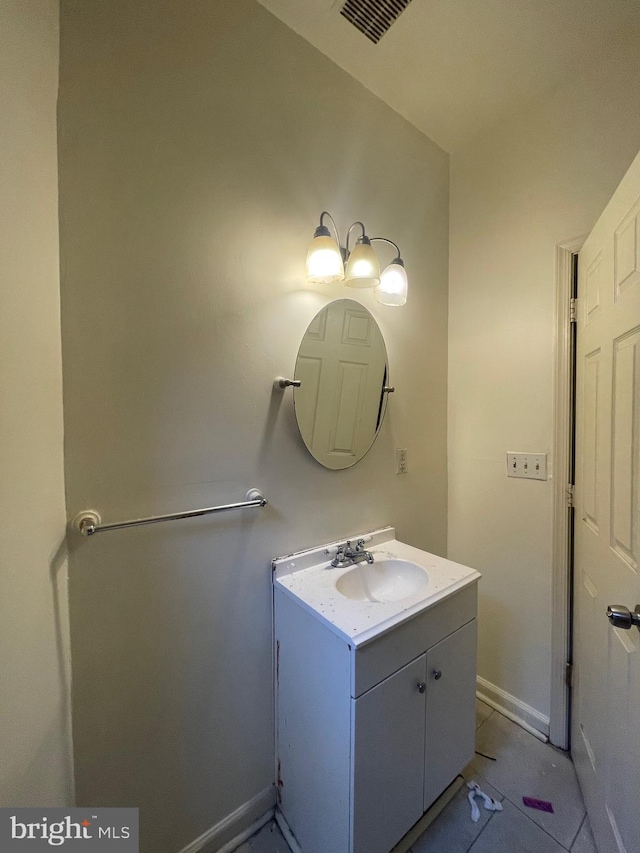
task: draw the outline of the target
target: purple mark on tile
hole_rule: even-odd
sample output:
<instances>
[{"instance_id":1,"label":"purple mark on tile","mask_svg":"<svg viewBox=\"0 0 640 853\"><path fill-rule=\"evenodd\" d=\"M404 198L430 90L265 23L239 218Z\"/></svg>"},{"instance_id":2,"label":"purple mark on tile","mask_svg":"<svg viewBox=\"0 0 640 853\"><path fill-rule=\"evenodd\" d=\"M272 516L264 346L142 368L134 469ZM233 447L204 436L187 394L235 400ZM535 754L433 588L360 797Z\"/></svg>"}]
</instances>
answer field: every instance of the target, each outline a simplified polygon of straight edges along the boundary
<instances>
[{"instance_id":1,"label":"purple mark on tile","mask_svg":"<svg viewBox=\"0 0 640 853\"><path fill-rule=\"evenodd\" d=\"M552 803L547 801L540 800L535 798L527 797L523 797L522 799L525 806L545 812L550 813L554 813L554 809Z\"/></svg>"}]
</instances>

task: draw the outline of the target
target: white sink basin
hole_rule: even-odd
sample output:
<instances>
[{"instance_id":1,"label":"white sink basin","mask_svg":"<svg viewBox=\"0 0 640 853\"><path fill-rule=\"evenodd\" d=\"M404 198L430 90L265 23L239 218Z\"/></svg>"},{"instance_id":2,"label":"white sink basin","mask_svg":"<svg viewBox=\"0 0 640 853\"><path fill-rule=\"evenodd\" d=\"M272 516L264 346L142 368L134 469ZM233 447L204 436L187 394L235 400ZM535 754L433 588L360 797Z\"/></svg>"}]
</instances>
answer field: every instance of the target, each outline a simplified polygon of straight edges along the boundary
<instances>
[{"instance_id":1,"label":"white sink basin","mask_svg":"<svg viewBox=\"0 0 640 853\"><path fill-rule=\"evenodd\" d=\"M338 592L346 598L356 601L364 601L381 603L398 601L411 597L429 585L429 575L425 569L409 561L397 559L382 559L370 564L365 562L359 563L339 577L335 585Z\"/></svg>"},{"instance_id":2,"label":"white sink basin","mask_svg":"<svg viewBox=\"0 0 640 853\"><path fill-rule=\"evenodd\" d=\"M394 527L386 527L375 531L350 535L349 540L365 539L366 548L374 557L374 563L370 565L365 562L352 566L331 568L331 560L345 540L339 540L274 559L272 563L277 601L282 602L281 594L294 600L354 647L362 646L469 585L477 583L481 575L474 570L396 540Z\"/></svg>"}]
</instances>

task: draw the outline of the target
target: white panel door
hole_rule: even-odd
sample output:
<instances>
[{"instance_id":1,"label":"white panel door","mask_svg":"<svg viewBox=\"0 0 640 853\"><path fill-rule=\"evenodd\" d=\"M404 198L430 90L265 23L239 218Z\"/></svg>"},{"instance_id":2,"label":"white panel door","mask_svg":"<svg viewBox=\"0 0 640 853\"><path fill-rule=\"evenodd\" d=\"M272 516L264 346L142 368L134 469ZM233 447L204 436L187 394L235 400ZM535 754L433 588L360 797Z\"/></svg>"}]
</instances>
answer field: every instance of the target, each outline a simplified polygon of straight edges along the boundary
<instances>
[{"instance_id":1,"label":"white panel door","mask_svg":"<svg viewBox=\"0 0 640 853\"><path fill-rule=\"evenodd\" d=\"M640 849L640 632L635 626L627 630L609 623L606 613L608 605L623 605L633 612L640 600L640 158L639 154L580 252L578 290L575 555L575 655L576 674L572 718L572 750L599 853L638 853Z\"/></svg>"}]
</instances>

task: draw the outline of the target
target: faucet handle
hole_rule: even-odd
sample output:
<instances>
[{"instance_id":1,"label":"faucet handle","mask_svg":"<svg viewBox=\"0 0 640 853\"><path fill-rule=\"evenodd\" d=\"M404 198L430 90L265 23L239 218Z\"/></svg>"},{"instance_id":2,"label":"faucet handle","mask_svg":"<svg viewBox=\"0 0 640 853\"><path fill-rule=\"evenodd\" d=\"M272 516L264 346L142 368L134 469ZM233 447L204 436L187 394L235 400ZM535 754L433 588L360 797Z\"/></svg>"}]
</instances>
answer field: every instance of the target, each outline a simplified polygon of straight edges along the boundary
<instances>
[{"instance_id":1,"label":"faucet handle","mask_svg":"<svg viewBox=\"0 0 640 853\"><path fill-rule=\"evenodd\" d=\"M333 559L330 563L331 566L335 568L343 565L345 561L345 551L349 544L349 543L338 545L335 555Z\"/></svg>"},{"instance_id":2,"label":"faucet handle","mask_svg":"<svg viewBox=\"0 0 640 853\"><path fill-rule=\"evenodd\" d=\"M363 538L361 538L357 540L357 541L355 550L358 552L363 550L364 549L365 541Z\"/></svg>"}]
</instances>

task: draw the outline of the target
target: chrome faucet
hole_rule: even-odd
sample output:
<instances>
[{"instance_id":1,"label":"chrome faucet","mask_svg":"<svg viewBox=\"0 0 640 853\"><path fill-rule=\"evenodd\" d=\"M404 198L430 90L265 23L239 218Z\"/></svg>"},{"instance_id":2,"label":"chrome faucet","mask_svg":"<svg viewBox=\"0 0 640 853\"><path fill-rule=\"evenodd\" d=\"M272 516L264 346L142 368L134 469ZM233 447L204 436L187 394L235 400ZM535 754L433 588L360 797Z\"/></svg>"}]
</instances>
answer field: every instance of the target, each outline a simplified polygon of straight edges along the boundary
<instances>
[{"instance_id":1,"label":"chrome faucet","mask_svg":"<svg viewBox=\"0 0 640 853\"><path fill-rule=\"evenodd\" d=\"M330 565L333 567L343 567L356 564L365 561L369 564L373 564L374 558L370 552L364 549L365 539L359 539L356 544L355 551L351 546L351 541L348 541L342 545L338 546L336 554Z\"/></svg>"}]
</instances>

